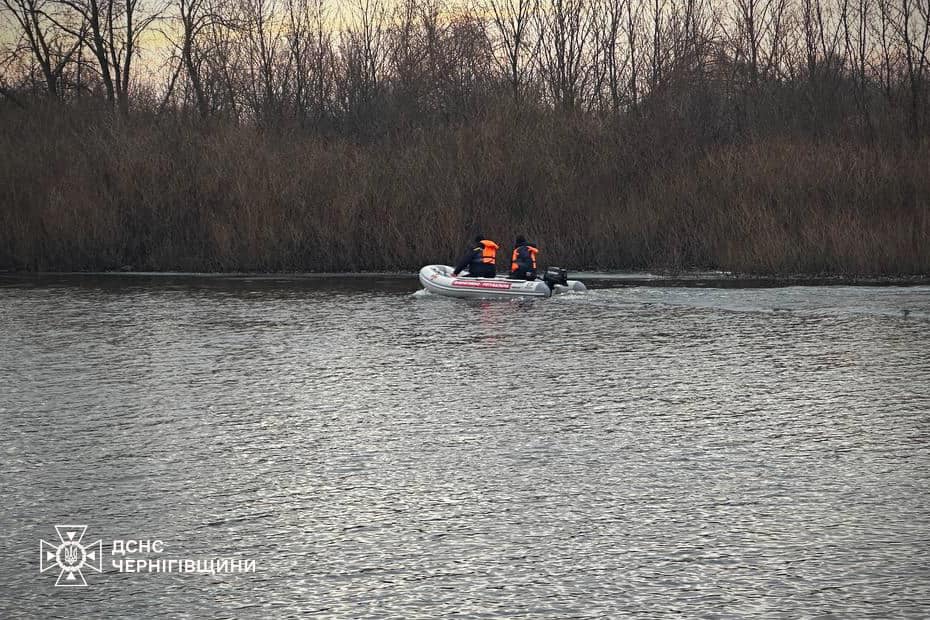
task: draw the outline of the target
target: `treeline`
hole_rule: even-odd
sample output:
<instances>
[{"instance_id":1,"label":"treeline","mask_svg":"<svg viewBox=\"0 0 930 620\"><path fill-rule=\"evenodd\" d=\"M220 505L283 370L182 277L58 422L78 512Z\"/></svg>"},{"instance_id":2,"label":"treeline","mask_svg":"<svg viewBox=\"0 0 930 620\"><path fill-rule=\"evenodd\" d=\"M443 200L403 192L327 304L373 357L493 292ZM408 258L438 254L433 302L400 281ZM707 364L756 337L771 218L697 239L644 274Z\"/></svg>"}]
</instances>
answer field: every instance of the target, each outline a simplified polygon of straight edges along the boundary
<instances>
[{"instance_id":1,"label":"treeline","mask_svg":"<svg viewBox=\"0 0 930 620\"><path fill-rule=\"evenodd\" d=\"M461 122L483 114L507 95L519 106L543 106L608 116L624 115L658 103L701 116L702 121L743 133L772 122L794 121L810 132L823 122L851 124L863 132L902 130L916 138L927 128L930 61L930 5L924 0L476 0L446 5L437 0L214 0L2 0L7 37L1 88L9 98L25 92L68 100L97 95L125 112L133 107L266 125L291 121L315 130L371 134L411 124Z\"/></svg>"},{"instance_id":2,"label":"treeline","mask_svg":"<svg viewBox=\"0 0 930 620\"><path fill-rule=\"evenodd\" d=\"M502 0L444 5L432 0L330 2L324 0L2 0L5 41L0 75L0 183L0 267L24 269L190 269L197 270L410 269L431 261L449 261L478 227L504 241L521 231L540 241L549 260L577 267L707 267L761 272L930 273L930 146L930 2L907 0Z\"/></svg>"}]
</instances>

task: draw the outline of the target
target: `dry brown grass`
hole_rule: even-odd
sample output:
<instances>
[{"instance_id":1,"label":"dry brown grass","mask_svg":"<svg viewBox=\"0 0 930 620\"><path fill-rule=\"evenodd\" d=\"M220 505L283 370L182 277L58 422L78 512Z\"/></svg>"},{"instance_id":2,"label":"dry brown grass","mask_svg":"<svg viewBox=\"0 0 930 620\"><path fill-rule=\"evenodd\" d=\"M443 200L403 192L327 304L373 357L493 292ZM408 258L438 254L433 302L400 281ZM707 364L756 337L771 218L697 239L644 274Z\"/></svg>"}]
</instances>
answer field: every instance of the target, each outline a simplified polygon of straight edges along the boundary
<instances>
[{"instance_id":1,"label":"dry brown grass","mask_svg":"<svg viewBox=\"0 0 930 620\"><path fill-rule=\"evenodd\" d=\"M930 148L911 144L892 148L863 142L784 138L705 146L683 138L671 127L664 132L542 114L516 122L502 114L474 120L466 125L415 129L368 141L228 125L196 127L174 118L120 117L87 108L0 108L0 268L34 270L103 270L272 271L411 270L429 262L452 262L478 228L507 247L516 233L525 233L541 245L545 262L574 268L711 268L759 273L930 274Z\"/></svg>"}]
</instances>

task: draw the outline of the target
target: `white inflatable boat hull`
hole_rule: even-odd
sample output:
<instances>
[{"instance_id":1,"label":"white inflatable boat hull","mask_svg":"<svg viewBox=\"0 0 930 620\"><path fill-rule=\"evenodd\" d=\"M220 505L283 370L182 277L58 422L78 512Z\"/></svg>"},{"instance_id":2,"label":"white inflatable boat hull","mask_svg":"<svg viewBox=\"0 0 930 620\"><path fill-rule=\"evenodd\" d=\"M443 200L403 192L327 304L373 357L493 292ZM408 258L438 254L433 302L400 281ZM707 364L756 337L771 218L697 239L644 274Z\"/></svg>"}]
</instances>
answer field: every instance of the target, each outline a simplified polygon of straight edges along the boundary
<instances>
[{"instance_id":1,"label":"white inflatable boat hull","mask_svg":"<svg viewBox=\"0 0 930 620\"><path fill-rule=\"evenodd\" d=\"M445 265L430 265L420 269L419 278L424 288L431 293L451 297L466 298L548 297L554 294L569 292L583 292L587 289L580 281L568 280L568 286L556 285L553 291L544 280L524 281L501 276L493 278L481 278L452 276L453 268Z\"/></svg>"}]
</instances>

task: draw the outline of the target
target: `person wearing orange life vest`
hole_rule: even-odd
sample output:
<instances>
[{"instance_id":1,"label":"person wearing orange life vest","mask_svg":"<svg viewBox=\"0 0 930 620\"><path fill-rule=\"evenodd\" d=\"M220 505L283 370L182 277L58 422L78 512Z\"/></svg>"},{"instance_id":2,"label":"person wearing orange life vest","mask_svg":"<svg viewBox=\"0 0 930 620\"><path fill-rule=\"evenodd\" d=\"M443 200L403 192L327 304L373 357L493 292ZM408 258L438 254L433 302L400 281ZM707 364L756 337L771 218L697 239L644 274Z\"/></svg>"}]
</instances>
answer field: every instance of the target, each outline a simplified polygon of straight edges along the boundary
<instances>
[{"instance_id":1,"label":"person wearing orange life vest","mask_svg":"<svg viewBox=\"0 0 930 620\"><path fill-rule=\"evenodd\" d=\"M516 238L512 255L512 259L510 273L510 277L516 279L535 280L537 273L537 258L538 250L535 245L526 241L525 237L521 235Z\"/></svg>"},{"instance_id":2,"label":"person wearing orange life vest","mask_svg":"<svg viewBox=\"0 0 930 620\"><path fill-rule=\"evenodd\" d=\"M478 235L475 239L475 246L465 254L455 267L453 272L453 276L458 276L461 271L468 269L468 277L479 277L494 278L496 275L496 253L500 246L493 241L485 239L483 235Z\"/></svg>"}]
</instances>

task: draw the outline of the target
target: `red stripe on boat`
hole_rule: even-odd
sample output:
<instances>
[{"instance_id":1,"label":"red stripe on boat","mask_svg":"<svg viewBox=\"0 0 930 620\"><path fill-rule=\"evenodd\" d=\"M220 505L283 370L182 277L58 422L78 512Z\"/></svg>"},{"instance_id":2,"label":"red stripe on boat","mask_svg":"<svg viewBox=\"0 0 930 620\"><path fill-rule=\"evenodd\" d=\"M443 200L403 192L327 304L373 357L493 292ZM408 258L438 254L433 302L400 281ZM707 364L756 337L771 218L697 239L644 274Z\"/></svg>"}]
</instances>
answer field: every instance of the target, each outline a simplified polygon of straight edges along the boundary
<instances>
[{"instance_id":1,"label":"red stripe on boat","mask_svg":"<svg viewBox=\"0 0 930 620\"><path fill-rule=\"evenodd\" d=\"M452 282L452 286L457 287L492 289L511 289L511 282L505 282L478 281L474 280L461 280L457 279Z\"/></svg>"}]
</instances>

